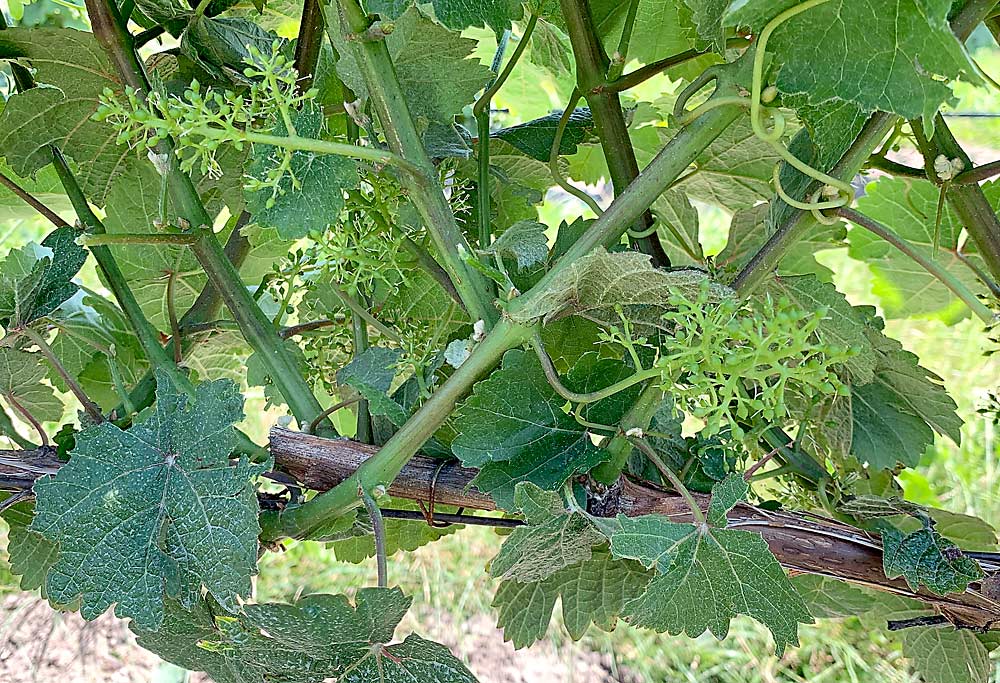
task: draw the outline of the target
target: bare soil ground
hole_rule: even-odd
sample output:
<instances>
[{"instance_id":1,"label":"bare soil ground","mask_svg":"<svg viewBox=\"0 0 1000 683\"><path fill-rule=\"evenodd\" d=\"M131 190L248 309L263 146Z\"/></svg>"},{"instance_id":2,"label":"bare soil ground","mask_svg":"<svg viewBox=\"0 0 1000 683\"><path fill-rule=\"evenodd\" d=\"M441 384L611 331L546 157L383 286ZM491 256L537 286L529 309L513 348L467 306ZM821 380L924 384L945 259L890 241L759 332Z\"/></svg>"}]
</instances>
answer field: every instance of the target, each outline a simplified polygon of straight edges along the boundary
<instances>
[{"instance_id":1,"label":"bare soil ground","mask_svg":"<svg viewBox=\"0 0 1000 683\"><path fill-rule=\"evenodd\" d=\"M0 600L0 680L4 683L152 683L161 660L135 644L133 636L123 621L107 614L88 624L77 615L54 612L44 601L30 595L13 595ZM612 675L609 657L574 646L559 652L548 642L516 652L485 615L477 615L458 625L445 615L442 619L422 621L423 634L449 646L469 667L482 683L640 683L624 671L619 678ZM208 677L197 675L190 677L190 683L208 683Z\"/></svg>"}]
</instances>

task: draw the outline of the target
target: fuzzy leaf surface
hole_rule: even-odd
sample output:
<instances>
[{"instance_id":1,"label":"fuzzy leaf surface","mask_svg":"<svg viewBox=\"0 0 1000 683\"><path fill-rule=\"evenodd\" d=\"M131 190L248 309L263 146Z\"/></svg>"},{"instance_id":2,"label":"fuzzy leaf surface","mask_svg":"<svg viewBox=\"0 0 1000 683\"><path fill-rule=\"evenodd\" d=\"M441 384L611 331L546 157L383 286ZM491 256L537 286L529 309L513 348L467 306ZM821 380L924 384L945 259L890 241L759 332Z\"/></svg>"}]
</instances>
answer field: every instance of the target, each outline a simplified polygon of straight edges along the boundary
<instances>
[{"instance_id":1,"label":"fuzzy leaf surface","mask_svg":"<svg viewBox=\"0 0 1000 683\"><path fill-rule=\"evenodd\" d=\"M605 538L583 514L565 509L558 493L545 491L529 483L520 483L515 488L515 508L525 516L526 525L516 528L504 542L490 566L490 575L496 578L521 582L537 582L545 579L561 569L590 559L593 546L604 542Z\"/></svg>"},{"instance_id":2,"label":"fuzzy leaf surface","mask_svg":"<svg viewBox=\"0 0 1000 683\"><path fill-rule=\"evenodd\" d=\"M322 231L337 221L344 204L344 191L358 185L357 162L344 156L297 151L292 154L290 173L283 176L276 190L266 188L245 193L248 209L261 226L276 228L280 237L287 239L301 238L313 231ZM307 104L305 108L293 115L293 126L298 137L321 139L325 127L322 109L312 104ZM266 145L257 145L247 174L259 181L265 181L268 173L283 162L282 150ZM279 120L271 134L277 136L287 136L284 123Z\"/></svg>"},{"instance_id":3,"label":"fuzzy leaf surface","mask_svg":"<svg viewBox=\"0 0 1000 683\"><path fill-rule=\"evenodd\" d=\"M581 639L591 624L607 632L613 629L625 603L641 594L651 578L651 572L643 568L638 562L617 560L605 549L595 549L590 559L560 570L543 580L534 582L503 581L498 588L493 601L493 607L498 610L498 627L504 629L504 639L511 642L518 649L532 645L543 637L547 631L557 599L561 601L563 622L569 635L575 640Z\"/></svg>"},{"instance_id":4,"label":"fuzzy leaf surface","mask_svg":"<svg viewBox=\"0 0 1000 683\"><path fill-rule=\"evenodd\" d=\"M189 605L203 585L225 609L235 609L237 596L249 595L251 575L255 573L258 535L257 506L252 478L256 472L245 461L233 468L228 459L235 442L233 424L243 418L242 398L231 381L200 383L192 400L173 385L167 375L157 373L157 403L126 432L107 421L78 434L69 462L54 476L40 480L35 488L38 497L32 530L59 544L60 554L48 577L47 588L52 600L66 605L82 595L82 616L92 620L117 602L116 615L131 618L143 628L156 629L163 620L165 595L177 597Z\"/></svg>"},{"instance_id":5,"label":"fuzzy leaf surface","mask_svg":"<svg viewBox=\"0 0 1000 683\"><path fill-rule=\"evenodd\" d=\"M620 530L611 535L611 551L617 557L639 560L644 566L657 569L657 574L642 596L626 604L625 617L635 625L673 634L684 633L694 638L709 629L719 639L727 636L731 619L738 614L749 615L769 628L775 639L776 653L780 656L787 644L798 644L797 629L799 623L812 623L812 617L763 539L757 534L711 526L700 528L695 525L671 522L669 517L655 514L632 518L619 515ZM734 473L713 488L714 513L710 511L709 520L714 524L722 520L721 515L736 502L736 493L747 490L745 482L740 487L741 475Z\"/></svg>"}]
</instances>

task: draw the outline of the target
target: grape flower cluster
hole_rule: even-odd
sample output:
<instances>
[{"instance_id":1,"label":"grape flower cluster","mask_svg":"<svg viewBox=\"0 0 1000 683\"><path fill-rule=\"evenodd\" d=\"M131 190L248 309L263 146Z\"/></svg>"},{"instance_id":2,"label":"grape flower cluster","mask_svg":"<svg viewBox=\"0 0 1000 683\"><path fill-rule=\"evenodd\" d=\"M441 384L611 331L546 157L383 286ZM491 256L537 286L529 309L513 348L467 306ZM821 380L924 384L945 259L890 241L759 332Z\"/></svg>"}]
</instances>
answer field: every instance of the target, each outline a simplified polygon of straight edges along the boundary
<instances>
[{"instance_id":1,"label":"grape flower cluster","mask_svg":"<svg viewBox=\"0 0 1000 683\"><path fill-rule=\"evenodd\" d=\"M160 144L169 137L177 142L181 170L217 177L223 172L215 156L222 145L231 144L239 151L249 144L248 135L255 125L271 126L276 113L284 125L287 135L295 136L292 114L316 97L316 90L300 92L296 89L297 73L291 60L280 52L280 43L276 40L267 56L250 45L247 65L243 72L251 84L242 92L204 88L195 79L180 97L154 89L146 95L127 87L122 96L109 89L104 90L94 119L111 123L118 130L117 143L141 147L154 154L161 153ZM277 149L281 157L263 180L248 179L251 184L248 189L277 188L284 176L291 173L292 150ZM293 187L297 183L292 175Z\"/></svg>"},{"instance_id":2,"label":"grape flower cluster","mask_svg":"<svg viewBox=\"0 0 1000 683\"><path fill-rule=\"evenodd\" d=\"M804 311L794 306L784 297L776 300L770 297L750 302L731 298L714 302L707 288L703 288L694 300L680 293L671 296L671 309L662 318L672 329L663 343L656 365L661 371L665 390L689 414L705 421L704 436L712 436L728 428L738 440L748 435L743 426L779 422L789 416L789 402L793 395L808 398L848 393L849 389L837 376L836 367L855 355L852 350L824 343L817 336L818 327L826 315L826 310Z\"/></svg>"}]
</instances>

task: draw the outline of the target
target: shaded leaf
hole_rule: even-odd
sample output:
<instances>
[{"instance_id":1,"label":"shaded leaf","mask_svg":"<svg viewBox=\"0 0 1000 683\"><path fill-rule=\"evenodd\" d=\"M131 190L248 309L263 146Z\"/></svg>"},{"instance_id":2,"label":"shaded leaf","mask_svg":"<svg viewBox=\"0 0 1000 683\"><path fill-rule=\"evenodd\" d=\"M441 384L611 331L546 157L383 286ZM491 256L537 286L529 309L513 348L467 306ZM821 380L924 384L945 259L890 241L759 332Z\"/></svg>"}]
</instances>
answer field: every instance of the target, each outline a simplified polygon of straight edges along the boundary
<instances>
[{"instance_id":1,"label":"shaded leaf","mask_svg":"<svg viewBox=\"0 0 1000 683\"><path fill-rule=\"evenodd\" d=\"M54 422L61 419L64 411L64 406L51 387L42 382L47 372L47 365L40 354L34 354L8 347L0 347L0 397L15 409L20 418L21 408L40 422Z\"/></svg>"},{"instance_id":2,"label":"shaded leaf","mask_svg":"<svg viewBox=\"0 0 1000 683\"><path fill-rule=\"evenodd\" d=\"M591 624L607 632L614 628L625 602L640 595L651 578L651 573L636 562L617 560L605 549L595 549L590 559L558 571L542 581L525 583L512 580L503 581L498 588L492 606L498 610L498 627L503 629L505 639L519 649L533 644L545 636L557 598L561 601L563 624L573 640L581 639Z\"/></svg>"},{"instance_id":3,"label":"shaded leaf","mask_svg":"<svg viewBox=\"0 0 1000 683\"><path fill-rule=\"evenodd\" d=\"M548 242L545 232L548 227L535 221L520 221L507 228L489 247L485 253L497 253L504 257L510 257L516 261L518 269L522 269L537 265L545 262L548 256Z\"/></svg>"},{"instance_id":4,"label":"shaded leaf","mask_svg":"<svg viewBox=\"0 0 1000 683\"><path fill-rule=\"evenodd\" d=\"M503 140L532 158L544 162L548 162L557 129L562 113L558 112L534 120L492 132L491 137ZM576 153L578 144L586 140L592 135L595 124L589 108L578 108L571 114L560 142L559 155L569 155Z\"/></svg>"},{"instance_id":5,"label":"shaded leaf","mask_svg":"<svg viewBox=\"0 0 1000 683\"><path fill-rule=\"evenodd\" d=\"M590 559L593 546L604 543L605 536L593 526L588 518L578 512L565 509L559 494L545 491L529 483L520 483L515 487L514 509L524 515L526 524L515 529L504 542L495 558L491 561L489 572L492 577L524 583L538 582L545 579L561 569Z\"/></svg>"}]
</instances>

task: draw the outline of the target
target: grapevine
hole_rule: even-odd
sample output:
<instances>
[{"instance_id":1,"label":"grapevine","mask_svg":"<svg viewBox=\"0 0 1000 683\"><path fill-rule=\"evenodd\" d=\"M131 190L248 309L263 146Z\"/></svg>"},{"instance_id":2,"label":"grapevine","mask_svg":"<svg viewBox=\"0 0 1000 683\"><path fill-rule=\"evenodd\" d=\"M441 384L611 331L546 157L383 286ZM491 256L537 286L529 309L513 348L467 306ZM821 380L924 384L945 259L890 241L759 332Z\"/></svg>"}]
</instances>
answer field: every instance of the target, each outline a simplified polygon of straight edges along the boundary
<instances>
[{"instance_id":1,"label":"grapevine","mask_svg":"<svg viewBox=\"0 0 1000 683\"><path fill-rule=\"evenodd\" d=\"M1000 37L996 0L460 1L304 0L278 31L272 20L288 8L87 0L77 29L37 4L41 25L0 14L0 56L11 87L0 115L0 205L18 216L0 254L0 517L5 521L4 576L59 610L126 621L139 647L220 683L473 682L475 662L417 634L397 637L414 600L393 584L406 581L399 553L460 537L462 565L483 567L468 585L489 586L499 634L520 649L563 629L574 641L620 624L676 637L725 639L742 614L758 625L777 657L817 636L799 625L860 615L867 635L857 659L911 669L927 683L987 683L997 605L1000 546L995 528L956 503L962 448L986 451L997 419L996 360L955 386L944 348L914 354L925 337L947 328L994 347L1000 306L999 162L973 164L967 128L945 115L958 97L993 84L969 49L974 30ZM266 598L280 553L315 552L318 562L355 561L354 583ZM465 543L466 526L500 527L487 543ZM761 668L798 666L822 656L766 661ZM627 667L662 666L631 653Z\"/></svg>"}]
</instances>

